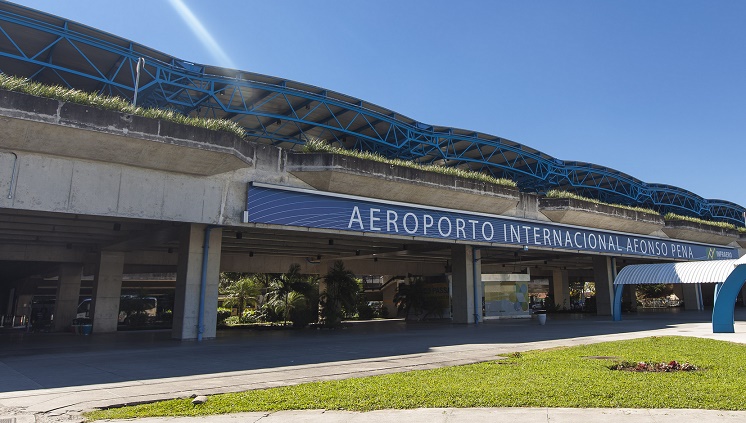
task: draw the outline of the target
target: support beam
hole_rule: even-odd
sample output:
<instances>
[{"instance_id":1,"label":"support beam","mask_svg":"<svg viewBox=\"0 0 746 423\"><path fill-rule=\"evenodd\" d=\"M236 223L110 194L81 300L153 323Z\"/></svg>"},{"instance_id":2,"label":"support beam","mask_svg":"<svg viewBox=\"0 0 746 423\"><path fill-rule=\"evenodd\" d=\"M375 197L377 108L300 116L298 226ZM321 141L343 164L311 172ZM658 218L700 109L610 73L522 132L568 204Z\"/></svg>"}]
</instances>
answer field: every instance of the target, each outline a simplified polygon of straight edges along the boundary
<instances>
[{"instance_id":1,"label":"support beam","mask_svg":"<svg viewBox=\"0 0 746 423\"><path fill-rule=\"evenodd\" d=\"M703 303L701 291L701 285L697 283L698 284L682 284L683 297L684 303L684 310L699 311L703 310Z\"/></svg>"},{"instance_id":2,"label":"support beam","mask_svg":"<svg viewBox=\"0 0 746 423\"><path fill-rule=\"evenodd\" d=\"M613 258L604 256L594 256L593 261L594 277L596 293L597 315L602 316L613 316L614 291L613 281L616 274L615 267L615 263Z\"/></svg>"},{"instance_id":3,"label":"support beam","mask_svg":"<svg viewBox=\"0 0 746 423\"><path fill-rule=\"evenodd\" d=\"M737 295L746 280L746 265L742 264L737 266L724 282L716 291L716 297L714 303L712 319L713 333L734 333L734 308Z\"/></svg>"},{"instance_id":4,"label":"support beam","mask_svg":"<svg viewBox=\"0 0 746 423\"><path fill-rule=\"evenodd\" d=\"M213 228L210 232L206 268L203 269L204 250L203 249L207 225L199 224L190 224L184 226L180 235L179 256L174 307L172 337L176 339L198 339L198 332L200 295L203 270L206 284L204 303L204 331L202 335L203 339L214 338L216 334L218 289L222 235L222 228Z\"/></svg>"},{"instance_id":5,"label":"support beam","mask_svg":"<svg viewBox=\"0 0 746 423\"><path fill-rule=\"evenodd\" d=\"M570 299L571 301L570 292L569 279L567 270L562 270L556 269L552 271L552 280L551 291L554 304L560 309L570 309Z\"/></svg>"},{"instance_id":6,"label":"support beam","mask_svg":"<svg viewBox=\"0 0 746 423\"><path fill-rule=\"evenodd\" d=\"M104 251L99 254L99 258L96 272L94 277L93 292L93 297L91 315L93 319L93 333L112 332L116 332L117 328L124 261L124 253L120 252L114 252Z\"/></svg>"},{"instance_id":7,"label":"support beam","mask_svg":"<svg viewBox=\"0 0 746 423\"><path fill-rule=\"evenodd\" d=\"M453 323L459 323L464 324L471 323L475 323L475 313L480 321L482 317L482 294L480 253L478 250L474 251L471 246L465 245L454 245L451 250L452 274L452 295ZM477 274L476 285L474 275ZM475 306L475 297L477 301Z\"/></svg>"},{"instance_id":8,"label":"support beam","mask_svg":"<svg viewBox=\"0 0 746 423\"><path fill-rule=\"evenodd\" d=\"M53 331L58 332L65 331L72 323L76 316L78 303L79 299L82 273L82 264L66 264L59 265L57 290L53 326Z\"/></svg>"}]
</instances>

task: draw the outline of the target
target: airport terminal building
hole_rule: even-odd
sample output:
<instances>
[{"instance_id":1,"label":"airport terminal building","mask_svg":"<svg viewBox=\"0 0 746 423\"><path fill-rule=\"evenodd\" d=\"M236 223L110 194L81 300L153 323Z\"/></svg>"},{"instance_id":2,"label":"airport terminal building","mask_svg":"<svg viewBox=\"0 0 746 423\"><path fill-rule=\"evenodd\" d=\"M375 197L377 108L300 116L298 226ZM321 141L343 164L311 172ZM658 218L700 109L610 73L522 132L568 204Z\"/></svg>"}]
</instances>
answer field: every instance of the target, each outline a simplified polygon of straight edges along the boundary
<instances>
[{"instance_id":1,"label":"airport terminal building","mask_svg":"<svg viewBox=\"0 0 746 423\"><path fill-rule=\"evenodd\" d=\"M571 307L573 287L593 282L598 315L612 315L614 277L626 265L740 258L746 245L744 207L727 201L706 199L676 186L651 184L602 165L560 160L521 144L489 134L422 123L364 100L294 81L237 70L192 63L75 22L7 2L0 2L0 73L130 100L136 96L138 106L169 110L188 116L231 120L244 129L244 136L2 89L0 93L0 309L6 327L30 316L37 297L52 299L53 330L63 331L73 322L82 297L90 297L93 333L117 331L121 295L145 290L150 296L171 292L174 339L214 338L220 272L280 273L296 262L303 273L323 275L337 259L359 276L383 281L370 289L385 302L394 294L384 282L398 275L421 275L442 286L450 301L446 317L456 324L530 315L531 292L543 289L557 305ZM699 284L687 284L679 292L687 308L702 309L712 298ZM474 178L466 173L432 171L430 165L482 173L490 178ZM667 213L731 225L719 227L677 218L663 219ZM309 144L333 146L338 149L303 149ZM577 197L546 195L552 191L570 192ZM341 150L375 154L344 154Z\"/></svg>"}]
</instances>

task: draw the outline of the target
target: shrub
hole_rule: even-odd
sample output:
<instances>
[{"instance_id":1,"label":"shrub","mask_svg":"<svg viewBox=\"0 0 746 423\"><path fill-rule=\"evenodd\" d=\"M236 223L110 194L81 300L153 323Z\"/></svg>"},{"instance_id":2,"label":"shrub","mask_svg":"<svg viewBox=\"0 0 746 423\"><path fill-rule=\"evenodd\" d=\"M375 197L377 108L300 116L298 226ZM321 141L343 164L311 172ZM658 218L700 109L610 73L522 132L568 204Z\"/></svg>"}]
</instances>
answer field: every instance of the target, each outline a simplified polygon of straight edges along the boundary
<instances>
[{"instance_id":1,"label":"shrub","mask_svg":"<svg viewBox=\"0 0 746 423\"><path fill-rule=\"evenodd\" d=\"M362 320L370 320L375 316L375 312L373 308L366 302L362 302L357 305L358 318Z\"/></svg>"},{"instance_id":2,"label":"shrub","mask_svg":"<svg viewBox=\"0 0 746 423\"><path fill-rule=\"evenodd\" d=\"M143 327L147 325L149 318L147 314L139 312L131 314L125 319L125 323L132 327Z\"/></svg>"},{"instance_id":3,"label":"shrub","mask_svg":"<svg viewBox=\"0 0 746 423\"><path fill-rule=\"evenodd\" d=\"M173 314L172 310L165 310L160 313L159 318L161 321L166 322L172 322L173 320Z\"/></svg>"},{"instance_id":4,"label":"shrub","mask_svg":"<svg viewBox=\"0 0 746 423\"><path fill-rule=\"evenodd\" d=\"M230 317L231 317L232 311L231 309L225 308L218 308L217 313L217 325L219 326L223 326L227 324L226 320Z\"/></svg>"},{"instance_id":5,"label":"shrub","mask_svg":"<svg viewBox=\"0 0 746 423\"><path fill-rule=\"evenodd\" d=\"M234 326L240 324L239 317L240 316L230 316L225 319L224 320L224 325L227 326Z\"/></svg>"}]
</instances>

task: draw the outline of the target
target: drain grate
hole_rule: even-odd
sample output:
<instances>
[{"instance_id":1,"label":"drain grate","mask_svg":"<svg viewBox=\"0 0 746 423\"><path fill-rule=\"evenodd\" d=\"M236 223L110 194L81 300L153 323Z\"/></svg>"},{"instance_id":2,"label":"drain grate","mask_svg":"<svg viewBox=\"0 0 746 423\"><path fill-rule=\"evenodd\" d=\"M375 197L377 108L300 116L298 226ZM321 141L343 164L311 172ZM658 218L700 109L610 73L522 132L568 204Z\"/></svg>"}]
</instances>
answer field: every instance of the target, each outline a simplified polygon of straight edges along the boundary
<instances>
[{"instance_id":1,"label":"drain grate","mask_svg":"<svg viewBox=\"0 0 746 423\"><path fill-rule=\"evenodd\" d=\"M13 418L0 418L0 423L16 423L16 418L12 417Z\"/></svg>"}]
</instances>

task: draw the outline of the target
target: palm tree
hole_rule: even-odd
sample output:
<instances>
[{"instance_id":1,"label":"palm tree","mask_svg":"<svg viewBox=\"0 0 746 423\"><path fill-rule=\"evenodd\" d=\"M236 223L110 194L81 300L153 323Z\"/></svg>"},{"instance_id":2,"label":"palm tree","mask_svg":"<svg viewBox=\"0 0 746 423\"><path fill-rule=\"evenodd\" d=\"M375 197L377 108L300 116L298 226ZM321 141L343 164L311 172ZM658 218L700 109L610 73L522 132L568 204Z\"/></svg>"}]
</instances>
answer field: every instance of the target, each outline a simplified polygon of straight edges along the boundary
<instances>
[{"instance_id":1,"label":"palm tree","mask_svg":"<svg viewBox=\"0 0 746 423\"><path fill-rule=\"evenodd\" d=\"M292 264L287 273L281 275L275 279L271 280L267 288L267 294L268 306L273 309L276 313L282 315L284 322L293 321L294 324L302 320L307 322L309 319L301 319L298 312L305 309L309 309L314 302L315 297L318 290L314 277L305 276L300 273L300 265L296 264Z\"/></svg>"},{"instance_id":2,"label":"palm tree","mask_svg":"<svg viewBox=\"0 0 746 423\"><path fill-rule=\"evenodd\" d=\"M290 291L280 297L275 297L266 304L273 309L278 315L282 315L284 322L292 321L295 324L293 317L294 315L303 310L308 306L306 297L302 294L296 291Z\"/></svg>"},{"instance_id":3,"label":"palm tree","mask_svg":"<svg viewBox=\"0 0 746 423\"><path fill-rule=\"evenodd\" d=\"M252 305L256 305L258 298L261 293L261 284L254 275L246 277L243 277L237 280L230 282L225 291L228 296L224 304L230 307L234 306L238 308L238 315L240 319L243 315L246 306Z\"/></svg>"},{"instance_id":4,"label":"palm tree","mask_svg":"<svg viewBox=\"0 0 746 423\"><path fill-rule=\"evenodd\" d=\"M322 321L327 327L334 327L339 325L346 312L350 312L354 311L357 294L360 288L354 274L344 267L344 263L340 260L335 262L325 277L326 285L325 291L321 294L320 303L322 307L321 315Z\"/></svg>"},{"instance_id":5,"label":"palm tree","mask_svg":"<svg viewBox=\"0 0 746 423\"><path fill-rule=\"evenodd\" d=\"M420 320L424 320L430 316L442 314L443 308L447 308L447 304L443 304L441 299L428 290L424 279L420 277L416 277L408 279L408 283L399 284L394 298L394 302L399 310L403 311L405 319L407 321L412 313Z\"/></svg>"}]
</instances>

